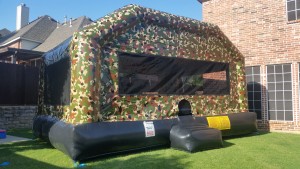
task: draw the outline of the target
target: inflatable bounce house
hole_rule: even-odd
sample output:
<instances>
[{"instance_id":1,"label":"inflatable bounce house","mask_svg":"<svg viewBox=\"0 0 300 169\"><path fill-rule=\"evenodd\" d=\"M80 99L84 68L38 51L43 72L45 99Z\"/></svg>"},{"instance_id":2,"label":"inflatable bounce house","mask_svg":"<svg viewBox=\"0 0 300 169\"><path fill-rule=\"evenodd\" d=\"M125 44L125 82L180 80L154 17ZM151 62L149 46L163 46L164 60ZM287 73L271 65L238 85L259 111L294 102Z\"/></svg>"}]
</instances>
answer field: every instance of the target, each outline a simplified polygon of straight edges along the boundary
<instances>
[{"instance_id":1,"label":"inflatable bounce house","mask_svg":"<svg viewBox=\"0 0 300 169\"><path fill-rule=\"evenodd\" d=\"M54 49L44 54L40 77L39 102L38 113L34 121L33 129L36 136L48 139L53 146L67 154L74 160L82 160L102 155L130 151L159 146L171 146L177 149L193 152L204 149L222 146L222 136L245 134L257 131L255 113L248 112L244 66L244 59L242 55L217 26L199 21L133 5L128 5L104 17L80 31Z\"/></svg>"}]
</instances>

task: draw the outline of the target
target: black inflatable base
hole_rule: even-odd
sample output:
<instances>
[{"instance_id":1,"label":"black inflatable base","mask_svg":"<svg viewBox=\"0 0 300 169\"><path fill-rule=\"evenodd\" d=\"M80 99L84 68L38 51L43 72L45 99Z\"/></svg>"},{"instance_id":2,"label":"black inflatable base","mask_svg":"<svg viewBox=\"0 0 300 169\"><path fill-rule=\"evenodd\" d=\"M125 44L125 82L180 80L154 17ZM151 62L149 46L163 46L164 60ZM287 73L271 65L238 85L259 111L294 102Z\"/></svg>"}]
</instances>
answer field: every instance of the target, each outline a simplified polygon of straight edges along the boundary
<instances>
[{"instance_id":1,"label":"black inflatable base","mask_svg":"<svg viewBox=\"0 0 300 169\"><path fill-rule=\"evenodd\" d=\"M83 124L74 126L74 125L66 123L50 116L39 116L34 119L33 128L33 132L36 137L49 138L50 143L56 148L68 155L68 156L74 160L79 161L103 155L130 151L153 147L167 146L171 146L170 137L170 132L173 127L179 124L178 118L171 119L147 121L153 124L155 133L150 133L147 137L144 121L107 122L103 122ZM243 113L229 114L227 115L231 125L229 129L221 130L223 136L229 136L247 134L257 131L256 118L256 114L249 112ZM186 147L187 151L196 151L207 146L215 147L221 145L220 140L217 139L217 133L212 131L221 132L214 129L208 128L207 129L193 132L192 130L190 139L194 139L195 144L193 149ZM209 126L207 117L196 117L192 122L200 124L204 126ZM215 136L209 136L210 132L216 134ZM199 140L198 144L195 140ZM173 130L175 131L176 126Z\"/></svg>"}]
</instances>

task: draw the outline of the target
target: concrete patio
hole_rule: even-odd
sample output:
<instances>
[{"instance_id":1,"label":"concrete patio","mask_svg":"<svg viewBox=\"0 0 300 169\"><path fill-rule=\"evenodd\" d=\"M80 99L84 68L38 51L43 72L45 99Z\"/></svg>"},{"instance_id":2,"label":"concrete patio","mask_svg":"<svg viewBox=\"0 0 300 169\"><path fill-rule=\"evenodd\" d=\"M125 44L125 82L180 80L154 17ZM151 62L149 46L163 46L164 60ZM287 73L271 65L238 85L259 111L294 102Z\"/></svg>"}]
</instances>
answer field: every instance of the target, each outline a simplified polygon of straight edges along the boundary
<instances>
[{"instance_id":1,"label":"concrete patio","mask_svg":"<svg viewBox=\"0 0 300 169\"><path fill-rule=\"evenodd\" d=\"M13 136L7 135L5 139L0 139L0 144L11 143L23 141L28 141L33 139L31 139L25 138Z\"/></svg>"}]
</instances>

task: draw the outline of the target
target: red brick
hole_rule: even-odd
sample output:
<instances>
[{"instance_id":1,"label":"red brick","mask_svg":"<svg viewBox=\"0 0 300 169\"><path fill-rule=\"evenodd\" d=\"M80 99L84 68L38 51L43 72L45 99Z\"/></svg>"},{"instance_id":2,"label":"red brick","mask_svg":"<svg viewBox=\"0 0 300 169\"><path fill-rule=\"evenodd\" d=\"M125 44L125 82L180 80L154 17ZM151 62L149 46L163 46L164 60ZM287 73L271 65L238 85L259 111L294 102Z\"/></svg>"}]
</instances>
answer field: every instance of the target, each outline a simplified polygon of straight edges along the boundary
<instances>
[{"instance_id":1,"label":"red brick","mask_svg":"<svg viewBox=\"0 0 300 169\"><path fill-rule=\"evenodd\" d=\"M224 33L233 43L245 57L246 66L261 66L261 77L262 85L266 87L266 65L288 63L292 64L293 97L294 117L294 122L274 121L268 121L266 88L263 88L262 109L263 113L262 115L263 121L258 121L258 127L264 129L269 126L269 130L300 131L299 123L300 125L299 112L299 95L298 64L300 61L300 22L288 22L286 12L286 0L232 0L203 0L203 21L218 25Z\"/></svg>"}]
</instances>

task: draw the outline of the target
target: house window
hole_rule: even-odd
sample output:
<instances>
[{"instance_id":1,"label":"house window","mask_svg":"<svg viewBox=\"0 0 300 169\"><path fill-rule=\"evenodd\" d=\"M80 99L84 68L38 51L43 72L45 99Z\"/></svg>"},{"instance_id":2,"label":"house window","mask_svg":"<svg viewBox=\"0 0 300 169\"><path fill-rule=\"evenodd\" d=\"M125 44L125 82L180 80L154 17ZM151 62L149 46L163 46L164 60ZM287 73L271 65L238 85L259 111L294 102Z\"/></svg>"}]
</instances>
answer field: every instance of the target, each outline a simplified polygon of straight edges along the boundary
<instances>
[{"instance_id":1,"label":"house window","mask_svg":"<svg viewBox=\"0 0 300 169\"><path fill-rule=\"evenodd\" d=\"M293 119L292 89L292 85L291 64L282 64L278 65L268 65L267 68L267 81L268 99L268 103L269 119L271 120L275 120L292 121Z\"/></svg>"},{"instance_id":2,"label":"house window","mask_svg":"<svg viewBox=\"0 0 300 169\"><path fill-rule=\"evenodd\" d=\"M300 19L300 0L287 0L287 15L288 21L292 21Z\"/></svg>"},{"instance_id":3,"label":"house window","mask_svg":"<svg viewBox=\"0 0 300 169\"><path fill-rule=\"evenodd\" d=\"M256 112L257 116L257 119L261 119L261 91L262 91L260 75L260 67L258 66L253 66L251 67L246 67L246 77L247 85L248 97L248 101L249 111L252 112Z\"/></svg>"}]
</instances>

